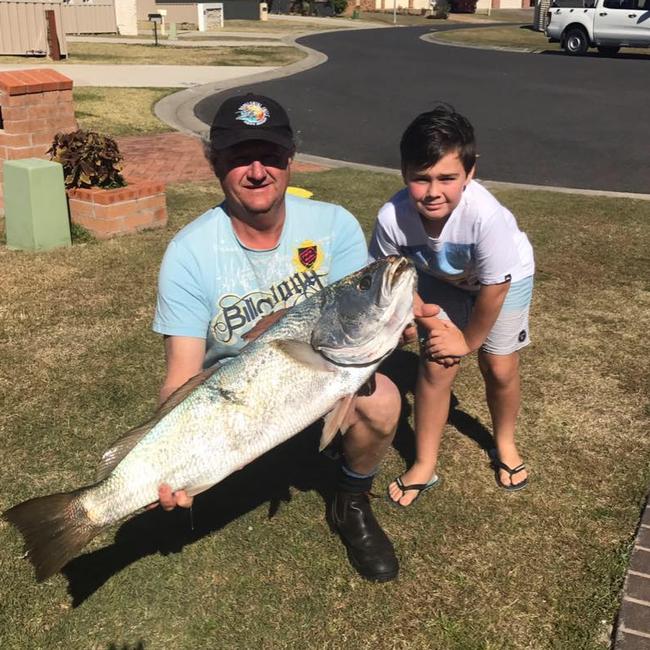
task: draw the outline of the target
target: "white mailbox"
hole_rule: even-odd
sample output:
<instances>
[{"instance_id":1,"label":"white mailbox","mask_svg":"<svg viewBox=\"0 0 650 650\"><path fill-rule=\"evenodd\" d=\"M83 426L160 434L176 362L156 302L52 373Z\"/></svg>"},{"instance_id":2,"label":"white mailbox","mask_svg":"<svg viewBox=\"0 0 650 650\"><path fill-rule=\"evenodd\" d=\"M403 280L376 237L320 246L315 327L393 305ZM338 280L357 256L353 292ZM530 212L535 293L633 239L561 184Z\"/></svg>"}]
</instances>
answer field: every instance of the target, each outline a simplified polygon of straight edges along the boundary
<instances>
[{"instance_id":1,"label":"white mailbox","mask_svg":"<svg viewBox=\"0 0 650 650\"><path fill-rule=\"evenodd\" d=\"M223 13L223 3L197 3L198 19L198 29L202 32L223 28L224 24Z\"/></svg>"}]
</instances>

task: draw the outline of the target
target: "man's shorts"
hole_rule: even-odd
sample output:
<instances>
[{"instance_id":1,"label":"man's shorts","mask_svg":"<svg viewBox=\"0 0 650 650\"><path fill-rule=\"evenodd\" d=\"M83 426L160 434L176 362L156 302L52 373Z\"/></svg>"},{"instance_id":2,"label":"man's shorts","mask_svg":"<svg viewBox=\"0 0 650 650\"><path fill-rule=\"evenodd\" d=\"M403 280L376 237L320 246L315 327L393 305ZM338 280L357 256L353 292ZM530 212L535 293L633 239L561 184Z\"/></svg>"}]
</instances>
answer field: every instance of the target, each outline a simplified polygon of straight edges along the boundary
<instances>
[{"instance_id":1,"label":"man's shorts","mask_svg":"<svg viewBox=\"0 0 650 650\"><path fill-rule=\"evenodd\" d=\"M497 355L506 355L521 349L530 343L529 330L529 315L533 286L533 275L511 284L498 318L480 349L486 352ZM418 273L418 293L425 303L432 303L440 306L439 318L450 320L460 329L464 329L469 321L478 294L459 289L452 285L426 274Z\"/></svg>"}]
</instances>

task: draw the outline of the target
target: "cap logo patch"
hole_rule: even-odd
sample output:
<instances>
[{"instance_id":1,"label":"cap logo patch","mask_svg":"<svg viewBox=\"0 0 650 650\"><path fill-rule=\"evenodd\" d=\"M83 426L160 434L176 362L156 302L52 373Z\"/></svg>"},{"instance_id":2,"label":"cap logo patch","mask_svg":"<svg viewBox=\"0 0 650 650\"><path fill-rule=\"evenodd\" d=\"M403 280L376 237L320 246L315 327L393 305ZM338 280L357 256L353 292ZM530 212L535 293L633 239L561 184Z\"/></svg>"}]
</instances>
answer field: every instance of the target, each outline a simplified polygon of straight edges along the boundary
<instances>
[{"instance_id":1,"label":"cap logo patch","mask_svg":"<svg viewBox=\"0 0 650 650\"><path fill-rule=\"evenodd\" d=\"M260 103L255 101L243 103L239 108L235 119L243 122L249 126L259 126L265 123L269 119L270 115L268 108L267 108Z\"/></svg>"}]
</instances>

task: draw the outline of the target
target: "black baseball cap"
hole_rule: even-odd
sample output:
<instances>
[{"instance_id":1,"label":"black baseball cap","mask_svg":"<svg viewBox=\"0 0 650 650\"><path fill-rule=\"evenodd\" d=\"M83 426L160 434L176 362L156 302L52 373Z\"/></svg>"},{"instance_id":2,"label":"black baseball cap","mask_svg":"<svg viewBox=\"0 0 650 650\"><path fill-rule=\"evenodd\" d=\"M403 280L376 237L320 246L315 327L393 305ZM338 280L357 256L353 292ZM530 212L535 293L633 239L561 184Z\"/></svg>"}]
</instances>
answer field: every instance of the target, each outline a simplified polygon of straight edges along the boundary
<instances>
[{"instance_id":1,"label":"black baseball cap","mask_svg":"<svg viewBox=\"0 0 650 650\"><path fill-rule=\"evenodd\" d=\"M210 131L210 141L212 149L221 150L244 141L255 140L261 140L277 144L290 150L294 148L293 132L286 112L283 107L271 98L257 94L249 93L228 98L220 106L213 120Z\"/></svg>"}]
</instances>

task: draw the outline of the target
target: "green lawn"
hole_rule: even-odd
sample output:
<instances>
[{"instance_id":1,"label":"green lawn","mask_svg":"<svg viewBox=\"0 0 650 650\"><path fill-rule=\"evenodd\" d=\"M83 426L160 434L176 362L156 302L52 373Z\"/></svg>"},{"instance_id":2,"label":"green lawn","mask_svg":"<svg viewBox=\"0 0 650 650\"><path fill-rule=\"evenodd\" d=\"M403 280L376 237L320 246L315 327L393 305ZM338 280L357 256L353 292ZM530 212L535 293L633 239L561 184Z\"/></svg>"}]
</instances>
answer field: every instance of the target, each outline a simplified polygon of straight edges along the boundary
<instances>
[{"instance_id":1,"label":"green lawn","mask_svg":"<svg viewBox=\"0 0 650 650\"><path fill-rule=\"evenodd\" d=\"M629 550L650 476L647 326L642 316L649 308L648 262L650 202L508 190L497 194L515 213L534 244L538 267L532 322L533 345L523 354L524 400L517 439L531 471L530 489L511 495L497 489L483 451L474 439L485 437L488 418L476 361L467 361L455 388L459 403L444 437L440 468L443 484L406 511L377 499L374 510L393 539L402 564L399 581L378 586L361 580L346 562L344 549L325 523L323 495L328 494L334 467L316 453L318 432L300 436L195 500L192 526L189 513L150 511L102 535L62 574L36 585L15 531L0 523L0 647L6 650L69 648L133 649L296 648L488 650L516 648L572 650L606 649ZM0 511L26 498L89 483L100 454L120 433L146 419L154 407L164 365L161 340L150 331L157 271L166 243L183 224L220 199L213 184L169 187L169 228L103 242L78 243L70 249L37 255L0 249L0 455ZM292 183L313 190L317 199L339 201L358 215L367 233L379 206L399 185L399 177L345 169L296 176ZM396 445L383 464L374 489L379 493L404 466L412 447L408 401ZM415 357L408 351L398 354L387 368L408 394Z\"/></svg>"}]
</instances>

